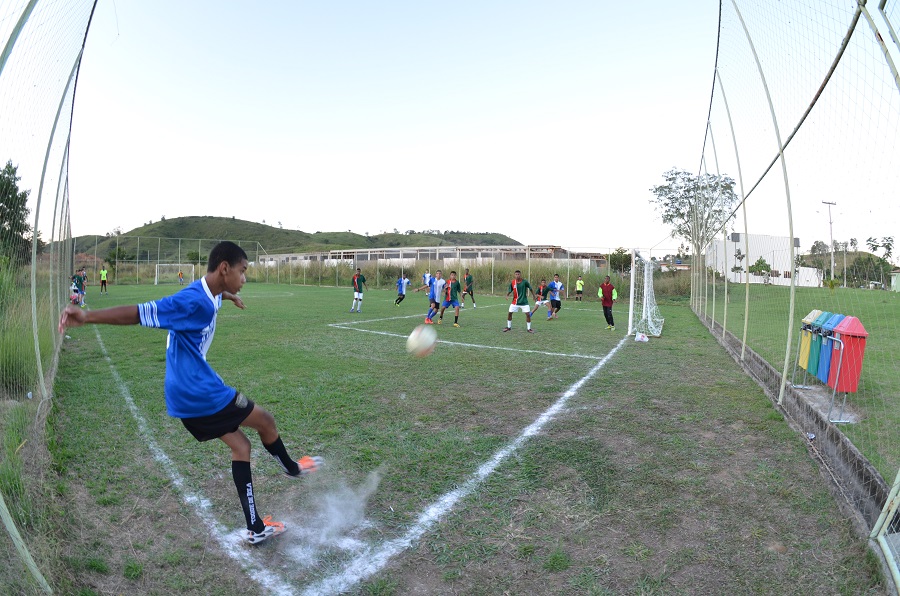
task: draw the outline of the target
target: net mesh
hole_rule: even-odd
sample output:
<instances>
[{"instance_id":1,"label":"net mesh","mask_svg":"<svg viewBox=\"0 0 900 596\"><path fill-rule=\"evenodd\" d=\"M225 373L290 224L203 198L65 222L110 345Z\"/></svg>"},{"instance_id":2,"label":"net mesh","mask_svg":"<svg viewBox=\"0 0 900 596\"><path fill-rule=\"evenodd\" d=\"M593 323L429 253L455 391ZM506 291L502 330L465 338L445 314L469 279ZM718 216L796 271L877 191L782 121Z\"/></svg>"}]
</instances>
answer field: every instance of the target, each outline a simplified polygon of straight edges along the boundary
<instances>
[{"instance_id":1,"label":"net mesh","mask_svg":"<svg viewBox=\"0 0 900 596\"><path fill-rule=\"evenodd\" d=\"M802 433L836 482L836 490L884 540L889 558L898 561L893 513L881 514L900 464L900 408L895 397L900 391L898 351L900 292L893 254L894 235L900 227L900 212L894 207L900 179L900 80L896 73L898 2L867 10L865 3L765 1L723 2L718 59L700 172L735 177L742 201L727 223L693 260L692 303L695 311L715 335L773 395L779 408ZM855 329L839 326L843 318L859 324ZM829 314L816 323L813 312Z\"/></svg>"},{"instance_id":2,"label":"net mesh","mask_svg":"<svg viewBox=\"0 0 900 596\"><path fill-rule=\"evenodd\" d=\"M632 274L634 282L634 291L632 305L632 313L633 323L630 332L638 334L642 333L647 336L658 337L662 335L664 320L657 305L654 287L654 276L660 272L660 267L653 260L644 258L639 251L635 251L634 266Z\"/></svg>"}]
</instances>

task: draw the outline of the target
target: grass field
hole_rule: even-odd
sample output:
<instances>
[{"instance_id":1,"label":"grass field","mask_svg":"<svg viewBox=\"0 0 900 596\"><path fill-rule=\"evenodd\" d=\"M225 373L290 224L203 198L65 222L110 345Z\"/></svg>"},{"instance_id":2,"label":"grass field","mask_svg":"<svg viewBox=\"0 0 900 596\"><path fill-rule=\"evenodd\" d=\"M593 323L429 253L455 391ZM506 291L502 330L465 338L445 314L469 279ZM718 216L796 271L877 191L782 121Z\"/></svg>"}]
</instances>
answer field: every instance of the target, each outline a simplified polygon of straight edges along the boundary
<instances>
[{"instance_id":1,"label":"grass field","mask_svg":"<svg viewBox=\"0 0 900 596\"><path fill-rule=\"evenodd\" d=\"M815 309L854 316L860 319L868 333L859 390L847 398L860 420L859 424L842 425L841 429L879 470L888 483L892 482L900 465L900 445L896 440L896 430L900 425L900 405L896 399L900 392L900 356L900 320L896 317L900 309L900 293L851 289L797 288L795 297L794 328L791 338L791 357L788 375L792 375L801 320ZM756 284L750 286L750 311L747 344L780 371L783 365L789 305L787 288ZM743 335L745 295L744 287L731 284L729 290L727 328L739 338ZM723 286L718 284L715 318L721 322L724 313ZM800 369L797 382L802 382L803 377ZM710 293L709 303L711 315L712 299ZM843 399L843 394L838 394L837 401Z\"/></svg>"},{"instance_id":2,"label":"grass field","mask_svg":"<svg viewBox=\"0 0 900 596\"><path fill-rule=\"evenodd\" d=\"M290 452L320 454L329 462L321 473L299 482L284 477L251 434L259 511L287 522L289 533L254 550L239 543L236 532L244 525L230 475L229 451L219 441L197 444L177 421L166 416L162 392L165 332L127 327L91 327L69 330L57 375L52 452L60 477L62 566L52 576L62 594L197 594L278 593L443 594L696 594L700 593L857 594L883 592L877 563L832 499L800 436L788 428L758 387L743 374L685 306L664 306L665 335L645 345L623 339L627 313L617 306L619 332L604 331L598 305L567 301L557 321L535 316L535 335L525 334L524 315L514 315L514 332L504 334L506 301L485 295L462 313L460 330L445 319L435 355L420 361L406 356L403 343L425 310L425 296L413 293L398 309L391 291L367 291L364 312L350 314L350 290L252 284L244 287L245 312L224 304L209 360L223 378L273 413ZM103 299L89 294L90 307L130 303L157 297L174 288L126 287Z\"/></svg>"}]
</instances>

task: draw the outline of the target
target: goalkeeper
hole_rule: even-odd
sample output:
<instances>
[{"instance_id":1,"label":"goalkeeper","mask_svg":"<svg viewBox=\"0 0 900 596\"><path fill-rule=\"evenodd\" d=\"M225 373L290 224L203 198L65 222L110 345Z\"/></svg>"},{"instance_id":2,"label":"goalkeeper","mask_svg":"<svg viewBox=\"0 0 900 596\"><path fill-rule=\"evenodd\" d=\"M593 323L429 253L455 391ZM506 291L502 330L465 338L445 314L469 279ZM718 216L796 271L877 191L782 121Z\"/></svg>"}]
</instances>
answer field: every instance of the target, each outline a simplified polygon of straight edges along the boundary
<instances>
[{"instance_id":1,"label":"goalkeeper","mask_svg":"<svg viewBox=\"0 0 900 596\"><path fill-rule=\"evenodd\" d=\"M617 299L617 292L615 288L610 282L610 277L606 276L604 281L600 286L598 292L598 296L601 300L603 311L607 324L606 330L615 330L614 321L612 311L612 307Z\"/></svg>"}]
</instances>

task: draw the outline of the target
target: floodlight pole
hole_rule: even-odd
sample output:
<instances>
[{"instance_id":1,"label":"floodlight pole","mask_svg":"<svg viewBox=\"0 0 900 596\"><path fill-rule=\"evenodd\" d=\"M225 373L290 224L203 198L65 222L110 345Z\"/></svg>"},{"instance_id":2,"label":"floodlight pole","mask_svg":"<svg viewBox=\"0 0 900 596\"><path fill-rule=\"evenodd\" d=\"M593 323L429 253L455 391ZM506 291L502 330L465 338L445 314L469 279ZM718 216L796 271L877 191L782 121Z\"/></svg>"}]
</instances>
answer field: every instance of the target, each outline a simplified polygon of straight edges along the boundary
<instances>
[{"instance_id":1,"label":"floodlight pole","mask_svg":"<svg viewBox=\"0 0 900 596\"><path fill-rule=\"evenodd\" d=\"M831 207L832 206L837 204L834 202L822 201L822 203L828 205L829 223L830 240L831 262L831 279L834 280L834 248L832 228Z\"/></svg>"}]
</instances>

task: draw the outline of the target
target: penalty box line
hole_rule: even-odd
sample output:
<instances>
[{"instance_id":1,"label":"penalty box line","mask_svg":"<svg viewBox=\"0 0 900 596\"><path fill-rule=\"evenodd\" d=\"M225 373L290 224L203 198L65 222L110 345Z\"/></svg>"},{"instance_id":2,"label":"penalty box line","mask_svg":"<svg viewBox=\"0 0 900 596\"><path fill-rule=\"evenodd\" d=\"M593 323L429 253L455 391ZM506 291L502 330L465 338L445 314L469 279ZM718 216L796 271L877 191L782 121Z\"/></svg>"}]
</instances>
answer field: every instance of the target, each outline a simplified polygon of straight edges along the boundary
<instances>
[{"instance_id":1,"label":"penalty box line","mask_svg":"<svg viewBox=\"0 0 900 596\"><path fill-rule=\"evenodd\" d=\"M548 356L552 356L598 360L599 356L550 352L507 347L503 346L495 346L438 339L438 343L456 346L484 349L507 351L518 353L528 353ZM392 337L406 338L406 335L390 332L362 329L346 326L343 324L329 324L330 327L374 334ZM382 321L391 319L377 319ZM408 317L396 317L399 318L410 318Z\"/></svg>"},{"instance_id":2,"label":"penalty box line","mask_svg":"<svg viewBox=\"0 0 900 596\"><path fill-rule=\"evenodd\" d=\"M155 459L163 468L181 496L182 500L207 527L210 536L218 544L222 551L246 572L248 576L268 592L283 596L295 594L294 588L263 560L259 560L236 540L231 535L209 510L211 506L210 501L200 493L189 489L184 478L178 471L173 461L158 444L149 425L132 398L130 391L118 372L109 355L96 324L94 330L103 356L108 363L111 375L120 393L138 426L139 433Z\"/></svg>"},{"instance_id":3,"label":"penalty box line","mask_svg":"<svg viewBox=\"0 0 900 596\"><path fill-rule=\"evenodd\" d=\"M307 587L303 593L310 595L344 593L363 580L383 569L393 557L410 548L449 512L458 502L472 494L499 466L522 446L526 440L537 434L565 408L569 399L573 397L585 383L595 376L624 345L629 336L625 337L584 376L569 387L562 396L519 435L484 463L458 488L441 496L420 514L416 523L401 536L376 547L367 548L348 563L342 572L334 574Z\"/></svg>"}]
</instances>

